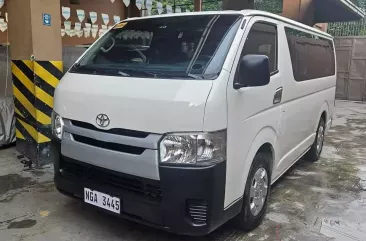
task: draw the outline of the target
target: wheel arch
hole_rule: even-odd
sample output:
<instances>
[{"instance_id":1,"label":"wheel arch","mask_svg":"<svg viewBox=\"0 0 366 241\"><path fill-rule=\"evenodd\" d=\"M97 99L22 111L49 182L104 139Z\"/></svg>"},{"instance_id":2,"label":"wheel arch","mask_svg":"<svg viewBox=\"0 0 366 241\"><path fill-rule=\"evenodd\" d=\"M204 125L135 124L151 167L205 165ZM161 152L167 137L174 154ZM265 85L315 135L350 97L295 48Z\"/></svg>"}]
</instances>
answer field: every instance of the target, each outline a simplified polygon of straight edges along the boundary
<instances>
[{"instance_id":1,"label":"wheel arch","mask_svg":"<svg viewBox=\"0 0 366 241\"><path fill-rule=\"evenodd\" d=\"M329 118L329 105L327 101L325 101L322 106L318 114L318 117L315 125L313 130L315 131L313 132L316 132L318 127L319 122L322 117L324 117L325 124L327 124L327 122Z\"/></svg>"},{"instance_id":2,"label":"wheel arch","mask_svg":"<svg viewBox=\"0 0 366 241\"><path fill-rule=\"evenodd\" d=\"M275 155L274 157L275 152L274 148L272 144L268 142L267 142L263 144L262 145L258 150L256 153L256 154L259 153L263 153L269 156L270 162L271 171L272 169L273 171L273 166Z\"/></svg>"},{"instance_id":3,"label":"wheel arch","mask_svg":"<svg viewBox=\"0 0 366 241\"><path fill-rule=\"evenodd\" d=\"M254 139L250 147L247 155L245 159L245 163L244 170L243 174L241 178L244 187L246 181L255 156L258 152L263 152L268 154L271 158L270 157L271 162L270 164L271 168L271 172L273 173L275 158L276 157L275 152L276 148L275 147L275 141L277 138L277 133L273 127L268 126L260 130Z\"/></svg>"}]
</instances>

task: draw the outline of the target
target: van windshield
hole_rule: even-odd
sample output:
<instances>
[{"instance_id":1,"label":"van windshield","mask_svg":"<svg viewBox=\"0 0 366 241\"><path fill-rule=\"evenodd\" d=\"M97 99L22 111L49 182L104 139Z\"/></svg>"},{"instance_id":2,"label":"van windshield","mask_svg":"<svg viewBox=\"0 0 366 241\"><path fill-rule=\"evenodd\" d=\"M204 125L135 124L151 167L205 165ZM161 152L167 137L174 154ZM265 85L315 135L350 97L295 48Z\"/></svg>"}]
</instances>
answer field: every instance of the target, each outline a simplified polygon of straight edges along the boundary
<instances>
[{"instance_id":1,"label":"van windshield","mask_svg":"<svg viewBox=\"0 0 366 241\"><path fill-rule=\"evenodd\" d=\"M197 15L140 19L119 23L99 40L94 46L89 49L82 59L71 68L70 72L85 74L108 75L125 77L195 79L215 79L219 74L241 21L242 15L214 15Z\"/></svg>"}]
</instances>

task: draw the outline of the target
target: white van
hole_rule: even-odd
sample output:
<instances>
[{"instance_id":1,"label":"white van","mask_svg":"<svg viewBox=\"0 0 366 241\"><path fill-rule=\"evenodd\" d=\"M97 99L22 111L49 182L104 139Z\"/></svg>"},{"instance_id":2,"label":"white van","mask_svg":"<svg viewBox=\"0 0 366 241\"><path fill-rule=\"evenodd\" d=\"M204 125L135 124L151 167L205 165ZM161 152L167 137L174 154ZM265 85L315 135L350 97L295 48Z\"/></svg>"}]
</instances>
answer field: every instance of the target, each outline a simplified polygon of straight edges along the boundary
<instances>
[{"instance_id":1,"label":"white van","mask_svg":"<svg viewBox=\"0 0 366 241\"><path fill-rule=\"evenodd\" d=\"M246 10L242 11L200 12L129 19L116 25L91 46L63 78L56 90L53 117L53 151L55 162L55 184L60 192L79 198L87 203L107 210L112 214L176 233L191 235L203 235L211 232L234 217L239 227L249 231L258 226L264 217L271 185L299 159L306 153L309 160L317 161L322 150L325 131L330 127L334 110L336 76L335 53L332 37L325 33L291 20L261 11Z\"/></svg>"}]
</instances>

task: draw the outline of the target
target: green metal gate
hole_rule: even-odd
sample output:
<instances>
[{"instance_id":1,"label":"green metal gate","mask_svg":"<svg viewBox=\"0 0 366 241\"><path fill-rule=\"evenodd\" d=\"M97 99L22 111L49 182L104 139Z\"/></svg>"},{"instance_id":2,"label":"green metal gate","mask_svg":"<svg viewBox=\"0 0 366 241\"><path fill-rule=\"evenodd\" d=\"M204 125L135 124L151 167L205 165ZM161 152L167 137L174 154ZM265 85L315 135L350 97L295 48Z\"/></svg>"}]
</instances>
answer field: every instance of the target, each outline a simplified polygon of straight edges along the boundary
<instances>
[{"instance_id":1,"label":"green metal gate","mask_svg":"<svg viewBox=\"0 0 366 241\"><path fill-rule=\"evenodd\" d=\"M331 23L328 26L328 30L327 32L333 36L338 36L336 37L345 36L366 36L366 20L365 18L360 21L349 22Z\"/></svg>"}]
</instances>

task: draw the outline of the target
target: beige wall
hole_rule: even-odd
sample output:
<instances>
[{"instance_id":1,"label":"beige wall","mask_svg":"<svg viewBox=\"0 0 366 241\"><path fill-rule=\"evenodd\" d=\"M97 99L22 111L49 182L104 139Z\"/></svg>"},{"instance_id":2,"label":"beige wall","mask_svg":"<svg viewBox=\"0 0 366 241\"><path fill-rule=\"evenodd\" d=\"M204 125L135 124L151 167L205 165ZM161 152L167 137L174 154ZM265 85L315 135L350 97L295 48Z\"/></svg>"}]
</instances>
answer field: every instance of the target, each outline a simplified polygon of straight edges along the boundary
<instances>
[{"instance_id":1,"label":"beige wall","mask_svg":"<svg viewBox=\"0 0 366 241\"><path fill-rule=\"evenodd\" d=\"M37 60L47 60L58 61L62 60L62 49L61 44L60 29L56 26L60 26L61 22L61 12L57 10L59 10L60 0L31 0L32 20L32 27L33 31L32 33L33 53ZM42 13L47 13L51 15L52 26L44 26L43 23ZM11 47L15 47L11 41Z\"/></svg>"},{"instance_id":2,"label":"beige wall","mask_svg":"<svg viewBox=\"0 0 366 241\"><path fill-rule=\"evenodd\" d=\"M58 24L54 21L59 21L55 16L60 16L61 12L61 6L70 7L71 9L71 16L69 20L73 23L78 20L76 13L76 9L84 9L88 17L90 11L94 11L98 13L98 20L97 24L102 25L101 13L107 13L110 17L110 23L113 23L113 15L119 15L123 19L127 17L128 10L123 3L122 0L117 0L113 3L109 0L80 0L80 4L70 4L69 0L46 0L41 2L46 5L55 3L61 1L59 11L56 15L52 14L52 24ZM62 40L63 45L76 45L92 43L96 40L92 37L88 38L83 37L79 39L77 36L72 37L65 36ZM16 14L17 18L14 20L16 21L19 19L25 19L18 16L27 15L25 12L27 8L23 5L28 3L24 0L24 3L20 4L17 9L17 12L9 13L9 18L11 18L10 15ZM8 12L8 5L14 0L6 0L4 6L0 10L0 18L5 18L5 12ZM0 44L4 44L8 43L8 30L4 32L0 32ZM136 16L139 14L136 7L132 6L131 16ZM62 16L58 19L61 20L61 27L63 27L63 23L65 19ZM11 32L12 27L11 22L9 28ZM40 7L39 11L43 10ZM85 19L83 23L87 22ZM29 15L28 20L30 21ZM40 17L43 15L39 15Z\"/></svg>"},{"instance_id":3,"label":"beige wall","mask_svg":"<svg viewBox=\"0 0 366 241\"><path fill-rule=\"evenodd\" d=\"M311 0L283 0L283 11L282 16L295 20L308 25L312 26L315 24L314 21L315 1Z\"/></svg>"},{"instance_id":4,"label":"beige wall","mask_svg":"<svg viewBox=\"0 0 366 241\"><path fill-rule=\"evenodd\" d=\"M31 19L30 4L30 0L23 0L25 1L17 0L11 0L9 10L10 8L9 17L8 30L1 34L2 40L6 40L9 31L10 31L9 40L13 45L13 52L10 54L14 57L12 59L21 60L29 59L33 51L32 42ZM3 11L8 9L0 9ZM21 31L18 30L20 27Z\"/></svg>"},{"instance_id":5,"label":"beige wall","mask_svg":"<svg viewBox=\"0 0 366 241\"><path fill-rule=\"evenodd\" d=\"M11 44L11 59L18 60L29 60L32 54L36 57L37 60L62 60L62 54L60 30L59 31L60 21L59 0L10 0L8 5L9 17L9 41ZM44 26L43 24L42 13L49 13L52 17L52 26Z\"/></svg>"},{"instance_id":6,"label":"beige wall","mask_svg":"<svg viewBox=\"0 0 366 241\"><path fill-rule=\"evenodd\" d=\"M0 30L0 44L7 44L9 42L8 39L8 30L4 31L6 32L1 32ZM6 1L5 0L4 5L0 10L1 14L0 13L0 18L4 18L5 20L5 14L7 11L7 9L8 1ZM23 7L20 7L19 10L21 12ZM11 1L13 0L8 0Z\"/></svg>"},{"instance_id":7,"label":"beige wall","mask_svg":"<svg viewBox=\"0 0 366 241\"><path fill-rule=\"evenodd\" d=\"M325 32L327 31L328 23L316 23L314 27Z\"/></svg>"},{"instance_id":8,"label":"beige wall","mask_svg":"<svg viewBox=\"0 0 366 241\"><path fill-rule=\"evenodd\" d=\"M109 0L80 0L80 4L70 4L70 0L59 0L61 1L60 5L63 6L67 6L71 8L71 16L70 20L74 23L78 20L76 14L76 9L84 9L86 13L92 11L96 11L98 14L98 22L99 26L102 24L101 13L109 14L111 24L113 21L113 15L119 15L123 19L127 17L128 13L128 9L123 4L122 0L117 0L113 3ZM309 16L312 16L313 7L310 0L283 0L284 2L283 16L299 21L301 17L304 17L306 22L312 22L312 19L309 19ZM62 39L63 45L74 46L74 45L89 44L95 41L93 37L87 38L83 37L79 38L77 36L71 37L65 35ZM4 32L0 32L0 44L5 44L9 42L8 35L8 30ZM7 12L7 6L12 0L6 0L4 6L0 10L0 17L5 19L5 12ZM23 15L25 7L20 5L17 13L9 13L9 17L12 14ZM136 16L139 14L137 8L133 6L130 12L131 16ZM64 18L61 15L61 26L63 27ZM45 3L50 2L54 2L54 0L46 0ZM322 25L321 29L325 32L326 28ZM9 28L11 32L12 27L11 23L9 23ZM53 15L52 21L55 23L55 19ZM302 7L299 6L300 2L302 3ZM194 2L199 2L198 0ZM61 13L61 7L60 8Z\"/></svg>"},{"instance_id":9,"label":"beige wall","mask_svg":"<svg viewBox=\"0 0 366 241\"><path fill-rule=\"evenodd\" d=\"M113 3L109 0L80 0L80 4L70 4L70 0L61 0L61 6L70 7L71 11L71 16L69 20L72 22L72 29L75 22L79 22L76 12L77 9L81 9L85 10L86 18L89 17L89 12L93 11L98 13L98 20L96 24L98 24L100 29L102 24L104 24L102 19L101 14L102 13L108 14L110 19L110 24L114 23L113 18L114 15L118 15L122 19L126 18L127 14L127 9L124 4L122 0L117 0ZM87 44L92 43L96 40L92 37L86 39L83 35L81 38L76 37L78 36L70 37L66 35L62 38L63 45L73 46L74 45ZM63 23L65 20L61 15L62 23L61 22L62 28L64 28ZM86 20L83 21L83 26L85 26L84 24Z\"/></svg>"}]
</instances>

